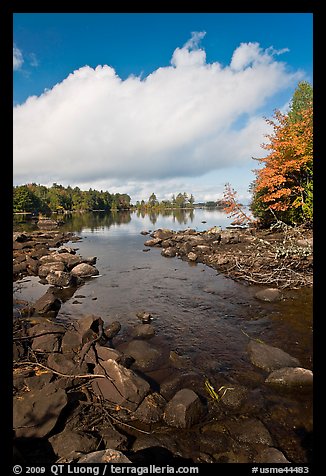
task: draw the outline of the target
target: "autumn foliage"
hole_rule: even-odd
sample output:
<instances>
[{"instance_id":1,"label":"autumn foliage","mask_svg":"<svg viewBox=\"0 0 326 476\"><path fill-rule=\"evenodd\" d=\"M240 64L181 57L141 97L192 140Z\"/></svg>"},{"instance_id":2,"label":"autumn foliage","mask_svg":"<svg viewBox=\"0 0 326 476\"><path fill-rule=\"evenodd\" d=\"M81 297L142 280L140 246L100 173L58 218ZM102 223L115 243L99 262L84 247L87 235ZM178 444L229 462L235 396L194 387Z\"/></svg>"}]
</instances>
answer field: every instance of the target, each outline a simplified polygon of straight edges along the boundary
<instances>
[{"instance_id":1,"label":"autumn foliage","mask_svg":"<svg viewBox=\"0 0 326 476\"><path fill-rule=\"evenodd\" d=\"M226 182L223 197L224 208L223 206L224 211L230 218L234 218L232 225L247 225L254 222L254 219L245 212L242 204L238 200L237 196L237 192L233 189L229 183Z\"/></svg>"},{"instance_id":2,"label":"autumn foliage","mask_svg":"<svg viewBox=\"0 0 326 476\"><path fill-rule=\"evenodd\" d=\"M256 171L256 178L252 187L253 196L252 209L253 213L263 221L267 221L273 217L291 224L305 223L312 220L313 178L313 119L312 88L306 83L300 83L293 98L289 114L283 114L279 111L275 112L273 119L265 119L273 128L272 134L268 135L269 143L262 144L262 148L269 152L267 156L257 160L264 166Z\"/></svg>"}]
</instances>

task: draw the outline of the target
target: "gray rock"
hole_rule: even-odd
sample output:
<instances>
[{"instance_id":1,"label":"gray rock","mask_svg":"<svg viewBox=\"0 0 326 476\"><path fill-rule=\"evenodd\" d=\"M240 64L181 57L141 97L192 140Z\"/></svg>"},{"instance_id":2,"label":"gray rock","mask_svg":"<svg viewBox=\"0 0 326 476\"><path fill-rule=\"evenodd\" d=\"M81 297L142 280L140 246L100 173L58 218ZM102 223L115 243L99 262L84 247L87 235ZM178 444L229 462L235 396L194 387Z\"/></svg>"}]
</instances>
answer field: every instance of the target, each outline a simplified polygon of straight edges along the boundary
<instances>
[{"instance_id":1,"label":"gray rock","mask_svg":"<svg viewBox=\"0 0 326 476\"><path fill-rule=\"evenodd\" d=\"M86 263L80 263L72 268L71 273L72 275L83 278L88 277L95 276L99 274L99 272L97 268L96 267Z\"/></svg>"},{"instance_id":2,"label":"gray rock","mask_svg":"<svg viewBox=\"0 0 326 476\"><path fill-rule=\"evenodd\" d=\"M83 463L81 464L90 463L108 463L113 464L128 463L132 463L124 454L119 451L111 449L105 449L107 450L96 451L83 456L78 459L77 463Z\"/></svg>"},{"instance_id":3,"label":"gray rock","mask_svg":"<svg viewBox=\"0 0 326 476\"><path fill-rule=\"evenodd\" d=\"M260 300L268 302L272 302L280 300L282 296L281 292L276 288L268 288L257 292L255 295L256 298Z\"/></svg>"},{"instance_id":4,"label":"gray rock","mask_svg":"<svg viewBox=\"0 0 326 476\"><path fill-rule=\"evenodd\" d=\"M299 367L286 367L275 370L266 378L265 383L275 385L282 387L299 388L297 387L304 388L311 387L313 384L313 372L307 369Z\"/></svg>"},{"instance_id":5,"label":"gray rock","mask_svg":"<svg viewBox=\"0 0 326 476\"><path fill-rule=\"evenodd\" d=\"M33 341L32 345L32 349L37 352L47 353L58 352L60 348L60 343L61 339L59 335L57 334L53 334L49 335L46 335L34 338Z\"/></svg>"},{"instance_id":6,"label":"gray rock","mask_svg":"<svg viewBox=\"0 0 326 476\"><path fill-rule=\"evenodd\" d=\"M49 441L52 447L55 454L59 457L64 458L68 456L73 457L79 455L79 453L89 453L94 451L97 449L99 441L95 436L89 435L83 431L72 431L66 428L64 431L49 438Z\"/></svg>"},{"instance_id":7,"label":"gray rock","mask_svg":"<svg viewBox=\"0 0 326 476\"><path fill-rule=\"evenodd\" d=\"M186 388L177 392L174 397L170 400L166 406L163 416L164 421L170 426L181 428L189 428L195 424L198 423L205 413L205 408L201 402L197 394L192 390Z\"/></svg>"},{"instance_id":8,"label":"gray rock","mask_svg":"<svg viewBox=\"0 0 326 476\"><path fill-rule=\"evenodd\" d=\"M49 368L66 375L70 375L74 376L76 375L87 374L87 367L85 361L81 367L70 357L66 355L59 353L53 353L48 356L47 364Z\"/></svg>"},{"instance_id":9,"label":"gray rock","mask_svg":"<svg viewBox=\"0 0 326 476\"><path fill-rule=\"evenodd\" d=\"M151 235L152 237L157 238L161 240L165 240L169 239L173 236L174 232L172 230L168 229L157 229L159 230L155 230Z\"/></svg>"},{"instance_id":10,"label":"gray rock","mask_svg":"<svg viewBox=\"0 0 326 476\"><path fill-rule=\"evenodd\" d=\"M143 379L137 375L131 370L124 367L115 361L111 359L101 363L94 368L94 373L105 375L109 378L97 378L92 381L92 386L95 393L112 402L132 411L136 410L136 409L143 399L150 392L150 385Z\"/></svg>"},{"instance_id":11,"label":"gray rock","mask_svg":"<svg viewBox=\"0 0 326 476\"><path fill-rule=\"evenodd\" d=\"M52 429L54 428L63 409L67 403L67 396L65 390L57 387L54 383L50 383L38 391L30 392L26 393L22 399L17 397L13 399L13 425L15 432L16 438L42 438L49 434Z\"/></svg>"},{"instance_id":12,"label":"gray rock","mask_svg":"<svg viewBox=\"0 0 326 476\"><path fill-rule=\"evenodd\" d=\"M258 367L269 372L283 367L299 367L300 363L298 359L292 356L280 349L266 344L251 340L248 345L248 350L250 359L253 364Z\"/></svg>"}]
</instances>

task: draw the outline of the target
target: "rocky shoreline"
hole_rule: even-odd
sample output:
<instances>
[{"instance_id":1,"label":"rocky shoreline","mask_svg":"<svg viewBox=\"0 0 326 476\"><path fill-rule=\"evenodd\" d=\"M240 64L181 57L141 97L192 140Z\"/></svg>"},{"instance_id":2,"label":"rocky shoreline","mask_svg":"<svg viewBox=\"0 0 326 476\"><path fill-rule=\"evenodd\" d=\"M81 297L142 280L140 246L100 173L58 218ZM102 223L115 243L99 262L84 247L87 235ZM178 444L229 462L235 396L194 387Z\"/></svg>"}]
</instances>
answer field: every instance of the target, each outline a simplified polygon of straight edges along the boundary
<instances>
[{"instance_id":1,"label":"rocky shoreline","mask_svg":"<svg viewBox=\"0 0 326 476\"><path fill-rule=\"evenodd\" d=\"M63 292L71 296L86 280L98 275L95 257L83 258L63 243L78 241L71 233L47 230L30 233L15 233L13 238L14 258L14 281L26 275L38 276L50 286L44 296L34 303L15 303L13 348L14 459L16 463L114 462L181 464L204 463L306 463L310 456L300 444L299 434L294 447L279 435L280 409L261 415L261 409L267 407L266 400L274 392L281 395L285 402L291 402L292 396L312 392L312 371L303 368L298 360L282 350L247 336L248 344L245 357L252 366L253 377L251 385L244 385L218 373L208 380L188 358L179 354L156 336L155 323L147 311L135 313L135 323L124 340L119 339L121 324L117 321L105 323L100 316L88 315L64 324L56 318L60 308ZM235 255L236 246L253 236L251 231L222 231L215 229L208 232L156 230L144 245L162 247L162 255L168 257L178 256L189 261L204 263L221 270L231 262L225 259ZM312 421L298 421L309 435L312 430ZM264 299L273 299L277 293L264 290ZM301 248L308 249L309 241Z\"/></svg>"}]
</instances>

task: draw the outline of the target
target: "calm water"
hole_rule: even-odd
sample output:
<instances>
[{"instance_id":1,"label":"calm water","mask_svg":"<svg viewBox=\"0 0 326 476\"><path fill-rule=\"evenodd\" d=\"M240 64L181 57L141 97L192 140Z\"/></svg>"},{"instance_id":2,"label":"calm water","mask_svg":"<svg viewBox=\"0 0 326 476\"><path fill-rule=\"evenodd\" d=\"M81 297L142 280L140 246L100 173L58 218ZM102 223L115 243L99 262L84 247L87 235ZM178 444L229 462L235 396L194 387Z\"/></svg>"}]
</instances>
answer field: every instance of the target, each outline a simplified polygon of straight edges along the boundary
<instances>
[{"instance_id":1,"label":"calm water","mask_svg":"<svg viewBox=\"0 0 326 476\"><path fill-rule=\"evenodd\" d=\"M210 365L213 359L228 367L234 366L234 362L243 367L250 365L244 357L248 339L243 332L259 338L272 345L277 345L300 359L302 365L312 368L312 290L293 291L286 293L287 300L276 303L265 303L257 301L254 296L259 288L237 283L204 265L184 262L180 259L161 257L161 248L152 248L146 253L144 243L148 237L139 234L143 230L149 231L160 228L179 230L193 228L199 231L218 225L224 228L232 221L222 212L217 210L196 209L189 211L170 212L164 215L123 212L112 214L102 212L72 215L65 218L66 222L60 229L78 234L83 240L72 244L82 256L97 256L97 266L101 276L89 280L71 296L68 293L57 318L66 319L88 313L99 315L107 322L118 319L125 329L137 322L136 313L143 310L151 313L154 317L153 323L158 334L164 336L175 350L198 359L203 367ZM16 298L34 301L46 291L47 286L40 284L38 277L28 277L14 284ZM17 223L16 228L28 230L28 225Z\"/></svg>"},{"instance_id":2,"label":"calm water","mask_svg":"<svg viewBox=\"0 0 326 476\"><path fill-rule=\"evenodd\" d=\"M246 348L249 340L245 334L281 348L299 359L303 367L312 369L312 289L305 289L285 292L285 300L275 303L259 302L254 296L259 288L234 282L205 265L185 262L180 259L161 257L161 248L152 248L146 253L144 243L148 237L141 235L141 231L162 228L181 230L190 227L199 231L218 225L225 229L231 222L221 211L197 209L193 211L161 215L153 215L124 212L113 214L98 213L76 214L65 218L66 222L60 229L78 234L83 240L71 244L83 257L96 256L100 276L90 279L72 295L68 290L56 319L67 321L90 312L100 316L108 323L118 319L122 325L122 330L115 343L119 346L130 339L130 328L138 323L136 312L145 311L152 313L156 334L152 342L189 357L191 361L191 368L201 375L209 377L217 388L227 382L240 384L252 389L251 399L256 416L266 423L278 446L295 462L306 462L306 440L310 438L312 423L312 402L310 394L281 395L263 384L266 374L253 366L249 361ZM42 285L37 277L28 277L14 284L14 297L34 301L44 294L48 286ZM16 222L15 228L28 231L31 225Z\"/></svg>"}]
</instances>

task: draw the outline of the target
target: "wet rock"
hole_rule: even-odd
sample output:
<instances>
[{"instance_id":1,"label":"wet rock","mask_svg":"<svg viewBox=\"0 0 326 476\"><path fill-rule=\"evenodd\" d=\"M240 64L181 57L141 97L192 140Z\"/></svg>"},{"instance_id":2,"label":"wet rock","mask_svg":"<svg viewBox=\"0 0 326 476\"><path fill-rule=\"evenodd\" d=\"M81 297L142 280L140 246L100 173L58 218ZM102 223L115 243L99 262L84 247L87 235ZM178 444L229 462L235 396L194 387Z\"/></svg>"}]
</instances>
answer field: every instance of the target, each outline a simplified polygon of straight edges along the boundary
<instances>
[{"instance_id":1,"label":"wet rock","mask_svg":"<svg viewBox=\"0 0 326 476\"><path fill-rule=\"evenodd\" d=\"M67 287L72 286L76 284L76 278L69 273L64 271L51 271L46 277L46 279L49 284L53 286L62 287Z\"/></svg>"},{"instance_id":2,"label":"wet rock","mask_svg":"<svg viewBox=\"0 0 326 476\"><path fill-rule=\"evenodd\" d=\"M107 450L96 451L83 456L77 460L77 463L87 464L92 463L108 463L113 464L128 463L132 463L124 454L119 451L111 449L105 449Z\"/></svg>"},{"instance_id":3,"label":"wet rock","mask_svg":"<svg viewBox=\"0 0 326 476\"><path fill-rule=\"evenodd\" d=\"M50 288L49 288L43 296L37 300L34 304L34 308L37 313L42 315L46 315L50 314L51 315L56 316L61 306L61 302L54 294L54 290Z\"/></svg>"},{"instance_id":4,"label":"wet rock","mask_svg":"<svg viewBox=\"0 0 326 476\"><path fill-rule=\"evenodd\" d=\"M121 450L119 451L125 450L127 449L128 439L127 437L119 432L115 429L111 428L108 428L102 431L101 432L101 436L103 440L105 447L108 448L115 450Z\"/></svg>"},{"instance_id":5,"label":"wet rock","mask_svg":"<svg viewBox=\"0 0 326 476\"><path fill-rule=\"evenodd\" d=\"M154 369L158 367L162 360L161 356L161 352L152 346L146 341L137 339L130 342L124 349L124 354L129 355L135 359L135 365L140 369L149 371Z\"/></svg>"},{"instance_id":6,"label":"wet rock","mask_svg":"<svg viewBox=\"0 0 326 476\"><path fill-rule=\"evenodd\" d=\"M151 314L147 312L143 311L139 312L137 312L136 315L143 323L150 323L150 322L153 318Z\"/></svg>"},{"instance_id":7,"label":"wet rock","mask_svg":"<svg viewBox=\"0 0 326 476\"><path fill-rule=\"evenodd\" d=\"M232 420L225 422L225 426L226 426L231 436L241 443L257 443L269 446L273 446L273 441L271 436L269 432L262 422L255 418L242 419Z\"/></svg>"},{"instance_id":8,"label":"wet rock","mask_svg":"<svg viewBox=\"0 0 326 476\"><path fill-rule=\"evenodd\" d=\"M61 412L67 403L67 397L66 392L62 389L57 387L54 383L50 383L38 391L25 393L23 398L19 397L13 398L13 425L15 432L16 438L42 438L49 434L56 424L60 416Z\"/></svg>"},{"instance_id":9,"label":"wet rock","mask_svg":"<svg viewBox=\"0 0 326 476\"><path fill-rule=\"evenodd\" d=\"M313 384L313 372L307 369L299 367L286 367L275 370L269 374L265 381L265 383L273 385L288 388L286 387L293 388L310 388Z\"/></svg>"},{"instance_id":10,"label":"wet rock","mask_svg":"<svg viewBox=\"0 0 326 476\"><path fill-rule=\"evenodd\" d=\"M292 356L280 349L266 344L251 340L248 345L247 349L248 349L250 359L253 364L258 367L269 372L284 367L299 367L300 363L298 359Z\"/></svg>"},{"instance_id":11,"label":"wet rock","mask_svg":"<svg viewBox=\"0 0 326 476\"><path fill-rule=\"evenodd\" d=\"M112 323L105 327L104 332L105 335L107 339L112 339L119 333L121 329L121 325L120 322L116 321L112 322Z\"/></svg>"},{"instance_id":12,"label":"wet rock","mask_svg":"<svg viewBox=\"0 0 326 476\"><path fill-rule=\"evenodd\" d=\"M195 424L198 423L205 413L205 409L198 396L193 390L185 388L176 393L174 397L170 400L166 406L163 416L164 421L170 426L181 428L189 428Z\"/></svg>"},{"instance_id":13,"label":"wet rock","mask_svg":"<svg viewBox=\"0 0 326 476\"><path fill-rule=\"evenodd\" d=\"M166 400L158 393L152 393L144 398L143 402L142 402L134 413L134 416L141 421L147 424L155 423L161 420L163 415L163 411L166 404Z\"/></svg>"},{"instance_id":14,"label":"wet rock","mask_svg":"<svg viewBox=\"0 0 326 476\"><path fill-rule=\"evenodd\" d=\"M189 358L186 357L178 354L178 353L174 351L170 351L169 358L169 360L174 367L180 369L188 367L190 365L190 361Z\"/></svg>"},{"instance_id":15,"label":"wet rock","mask_svg":"<svg viewBox=\"0 0 326 476\"><path fill-rule=\"evenodd\" d=\"M225 393L223 397L221 399L221 403L222 401L223 405L233 410L235 409L239 409L248 397L248 391L245 387L238 385L227 385L228 389Z\"/></svg>"},{"instance_id":16,"label":"wet rock","mask_svg":"<svg viewBox=\"0 0 326 476\"><path fill-rule=\"evenodd\" d=\"M282 296L281 292L276 288L266 288L256 293L255 296L257 299L268 302L272 302L280 300Z\"/></svg>"},{"instance_id":17,"label":"wet rock","mask_svg":"<svg viewBox=\"0 0 326 476\"><path fill-rule=\"evenodd\" d=\"M271 447L267 447L260 450L256 456L254 458L254 462L257 463L291 463L289 462L281 451L275 448Z\"/></svg>"},{"instance_id":18,"label":"wet rock","mask_svg":"<svg viewBox=\"0 0 326 476\"><path fill-rule=\"evenodd\" d=\"M187 256L188 260L194 262L197 260L198 256L193 252L189 252Z\"/></svg>"},{"instance_id":19,"label":"wet rock","mask_svg":"<svg viewBox=\"0 0 326 476\"><path fill-rule=\"evenodd\" d=\"M150 385L143 379L137 375L131 370L124 367L115 361L111 359L101 363L94 368L94 373L106 375L109 378L97 378L92 381L92 386L95 393L112 402L132 411L136 410L136 409L143 399L150 392Z\"/></svg>"},{"instance_id":20,"label":"wet rock","mask_svg":"<svg viewBox=\"0 0 326 476\"><path fill-rule=\"evenodd\" d=\"M161 255L165 257L174 257L176 256L177 250L175 247L167 247L162 250Z\"/></svg>"},{"instance_id":21,"label":"wet rock","mask_svg":"<svg viewBox=\"0 0 326 476\"><path fill-rule=\"evenodd\" d=\"M89 453L94 451L98 448L99 439L82 431L74 431L67 429L49 438L49 441L52 447L54 452L58 457L65 458L69 456L69 458L73 458L80 455L80 453Z\"/></svg>"},{"instance_id":22,"label":"wet rock","mask_svg":"<svg viewBox=\"0 0 326 476\"><path fill-rule=\"evenodd\" d=\"M132 335L134 338L147 339L152 337L155 335L155 331L154 327L150 324L139 324L132 329Z\"/></svg>"},{"instance_id":23,"label":"wet rock","mask_svg":"<svg viewBox=\"0 0 326 476\"><path fill-rule=\"evenodd\" d=\"M143 235L147 235L150 233L147 231L141 231L140 234Z\"/></svg>"},{"instance_id":24,"label":"wet rock","mask_svg":"<svg viewBox=\"0 0 326 476\"><path fill-rule=\"evenodd\" d=\"M86 263L80 263L72 268L71 273L72 275L83 278L94 276L98 275L99 273L98 269L95 267Z\"/></svg>"}]
</instances>

